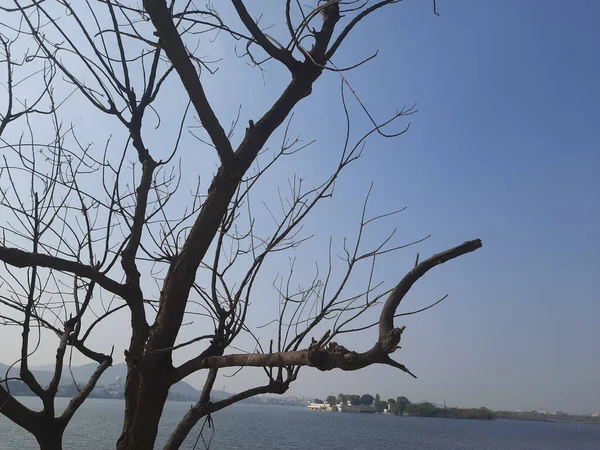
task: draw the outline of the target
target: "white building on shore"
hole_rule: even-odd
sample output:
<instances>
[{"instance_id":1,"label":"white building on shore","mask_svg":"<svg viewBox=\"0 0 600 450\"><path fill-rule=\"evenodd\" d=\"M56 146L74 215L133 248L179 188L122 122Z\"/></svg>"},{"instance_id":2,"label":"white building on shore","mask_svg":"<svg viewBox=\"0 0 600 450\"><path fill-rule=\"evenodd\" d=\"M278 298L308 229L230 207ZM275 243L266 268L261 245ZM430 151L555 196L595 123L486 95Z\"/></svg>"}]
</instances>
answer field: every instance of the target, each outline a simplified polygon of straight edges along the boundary
<instances>
[{"instance_id":1,"label":"white building on shore","mask_svg":"<svg viewBox=\"0 0 600 450\"><path fill-rule=\"evenodd\" d=\"M334 404L333 406L327 403L311 403L307 406L309 410L320 411L336 411L338 410L336 406Z\"/></svg>"}]
</instances>

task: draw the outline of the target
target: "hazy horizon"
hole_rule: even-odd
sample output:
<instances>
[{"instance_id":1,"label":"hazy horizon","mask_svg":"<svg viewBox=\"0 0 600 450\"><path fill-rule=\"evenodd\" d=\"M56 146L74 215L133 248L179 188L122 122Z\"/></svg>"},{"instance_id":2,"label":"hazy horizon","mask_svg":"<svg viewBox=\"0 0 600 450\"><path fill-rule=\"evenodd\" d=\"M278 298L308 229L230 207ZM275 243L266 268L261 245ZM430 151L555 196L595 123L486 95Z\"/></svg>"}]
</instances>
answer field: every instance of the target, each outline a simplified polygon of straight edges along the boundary
<instances>
[{"instance_id":1,"label":"hazy horizon","mask_svg":"<svg viewBox=\"0 0 600 450\"><path fill-rule=\"evenodd\" d=\"M390 398L394 399L401 396L407 396L403 393L392 393L388 395L383 395L378 391L372 390L362 391L352 390L336 393L332 392L322 393L319 395L308 393L291 394L291 390L282 395L274 394L265 394L262 396L275 398L279 397L290 398L324 399L329 395L333 395L337 397L340 394L351 395L356 394L360 395L365 394L370 394L374 396L379 393L382 400L386 400ZM566 412L570 414L592 414L597 412L596 410L590 411L568 411L563 408L553 409L545 409L540 407L538 408L525 409L525 411L533 410L551 412L559 411ZM448 408L456 406L465 408L474 407L472 408L486 407L493 410L497 410L520 411L516 408L495 408L488 405L480 404L473 405L461 404L462 405L447 404ZM446 400L426 398L419 399L415 398L408 398L413 403L431 402L438 405L442 405L446 404ZM53 371L54 365L50 364L43 364L29 367L33 371ZM236 394L238 390L225 391L226 386L224 386L222 391L217 388L213 391L225 392L228 394ZM202 387L201 383L188 383L200 392ZM97 363L90 363L72 367L76 369L86 365L95 367ZM61 385L68 384L72 381L63 379ZM7 364L0 360L0 366ZM192 380L187 379L182 381L188 382ZM117 363L120 365L125 365L125 363ZM184 401L182 400L170 400L173 401ZM69 369L64 368L63 372ZM103 385L100 381L98 385Z\"/></svg>"}]
</instances>

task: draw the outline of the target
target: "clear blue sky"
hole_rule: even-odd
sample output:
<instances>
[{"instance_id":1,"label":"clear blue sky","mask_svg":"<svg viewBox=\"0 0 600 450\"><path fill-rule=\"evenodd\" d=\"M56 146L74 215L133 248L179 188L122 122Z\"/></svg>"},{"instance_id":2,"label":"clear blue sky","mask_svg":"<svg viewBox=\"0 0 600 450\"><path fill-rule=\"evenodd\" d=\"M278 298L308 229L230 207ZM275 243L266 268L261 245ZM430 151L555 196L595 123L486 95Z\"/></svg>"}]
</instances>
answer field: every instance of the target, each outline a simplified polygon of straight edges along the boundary
<instances>
[{"instance_id":1,"label":"clear blue sky","mask_svg":"<svg viewBox=\"0 0 600 450\"><path fill-rule=\"evenodd\" d=\"M418 249L423 256L475 237L483 238L484 249L438 269L419 284L406 305L416 306L449 292L450 298L436 309L410 319L399 358L419 375L418 382L384 368L371 369L362 374L315 375L325 386L314 394L337 393L336 384L359 386L354 390L379 390L415 398L465 405L536 409L600 410L600 235L600 107L600 3L580 1L439 2L440 18L433 15L426 2L405 1L369 21L339 61L349 63L379 48L379 59L347 76L354 87L379 116L396 106L417 102L419 113L411 118L411 132L396 141L376 141L360 168L356 167L344 186L344 201L362 197L370 180L375 180L373 210L383 211L404 204L409 207L399 226L406 239L433 232L433 237ZM413 251L403 264L383 268L383 278L389 282L400 275L414 256ZM330 75L331 84L322 83L313 95L320 97L338 81Z\"/></svg>"},{"instance_id":2,"label":"clear blue sky","mask_svg":"<svg viewBox=\"0 0 600 450\"><path fill-rule=\"evenodd\" d=\"M404 311L421 307L448 293L450 298L434 309L406 319L402 348L395 356L420 377L417 381L389 367L372 367L356 373L322 373L304 368L289 394L317 396L353 392L443 402L449 405L590 412L600 411L600 239L598 232L600 221L600 3L593 1L520 1L438 0L439 18L433 14L430 1L405 0L366 20L334 62L339 66L355 63L378 49L379 58L345 76L379 120L403 106L417 103L418 113L410 118L410 132L395 140L371 139L362 160L350 168L339 181L335 198L322 204L307 224L306 232L318 235L297 253L300 277L311 278L315 259L324 262L328 237L354 236L362 202L371 181L375 181L370 209L374 215L407 205L405 213L387 223L389 229L398 226L398 244L432 233L432 237L420 246L381 261L378 277L392 287L412 266L416 250L424 257L472 238L482 238L483 249L434 270L418 283L403 304ZM343 134L338 75L328 72L296 110L292 130L318 143L306 152L281 164L270 180L282 182L294 172L313 183L322 179L336 162ZM287 81L286 72L270 68L264 86L260 72L246 68L237 59L224 59L216 76L202 75L209 97L224 125L234 119L239 104L243 105L241 125L268 109ZM181 150L186 187L192 187L199 172L205 189L216 166L212 149L200 149L195 145ZM277 268L272 265L255 300L249 322L257 324L275 318L276 295L268 287ZM106 118L89 121L82 109L70 110L78 129L102 143L117 125ZM175 124L163 116L163 127L149 144L156 160L170 151ZM264 381L261 371L246 370L233 379L220 378L218 386L233 391ZM129 337L113 332L129 322L123 315L117 324L92 338L99 346L113 340L120 355ZM187 103L176 78L171 78L163 105L179 112ZM341 342L356 351L369 348L375 340L374 330ZM277 202L273 188L265 184L257 190L256 202ZM17 359L19 350L0 345L0 361ZM52 362L53 348L41 351L39 363ZM283 7L269 11L265 20L282 18ZM181 339L194 337L199 331L186 327ZM367 237L367 243L375 243L384 228ZM9 342L9 331L0 329L0 342ZM364 120L354 103L353 118ZM218 43L228 55L231 42ZM202 375L189 380L198 385Z\"/></svg>"},{"instance_id":3,"label":"clear blue sky","mask_svg":"<svg viewBox=\"0 0 600 450\"><path fill-rule=\"evenodd\" d=\"M363 198L371 181L375 182L371 205L374 214L405 206L409 207L390 227L398 226L401 243L432 233L432 239L415 249L385 260L378 277L391 286L412 266L416 250L425 256L479 236L485 248L435 270L421 281L406 299L405 310L419 308L447 293L451 296L434 310L407 318L403 349L395 355L419 376L417 381L382 366L355 373L304 371L290 393L320 396L342 392L367 392L468 406L486 405L494 408L584 411L600 411L600 280L600 238L597 231L600 220L600 112L598 105L600 98L600 3L588 1L439 2L440 17L433 15L430 3L406 0L365 22L335 61L338 66L350 65L379 49L379 58L346 76L371 111L381 120L401 106L416 103L420 112L411 118L411 131L397 140L370 139L364 159L344 173L334 199L317 210L306 228L318 236L296 255L309 280L315 258L323 263L328 235L353 237ZM306 139L317 138L316 147L289 163L282 176L295 172L314 181L322 179L337 160L343 132L343 119L338 98L339 76L327 73L309 98L297 108L293 128ZM247 74L252 84L227 85L227 69L214 79L207 77L222 100L222 117L231 117L241 102L249 119L268 106L287 78L272 68L266 75L266 87L259 86L260 74ZM228 378L221 381L229 390L261 380L261 372L247 370L238 382ZM350 348L365 349L372 344L375 334L367 332L344 341ZM261 199L273 198L273 190L265 186ZM265 21L278 18L276 9ZM364 120L355 107L353 117Z\"/></svg>"}]
</instances>

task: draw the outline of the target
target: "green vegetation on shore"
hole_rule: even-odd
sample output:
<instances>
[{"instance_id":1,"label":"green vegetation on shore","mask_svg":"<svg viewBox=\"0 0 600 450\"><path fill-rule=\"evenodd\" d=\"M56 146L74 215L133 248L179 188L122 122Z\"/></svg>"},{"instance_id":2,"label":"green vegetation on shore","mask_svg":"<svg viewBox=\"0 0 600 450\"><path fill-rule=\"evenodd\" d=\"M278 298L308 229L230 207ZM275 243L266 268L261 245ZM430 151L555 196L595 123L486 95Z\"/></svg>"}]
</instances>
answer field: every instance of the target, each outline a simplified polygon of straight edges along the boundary
<instances>
[{"instance_id":1,"label":"green vegetation on shore","mask_svg":"<svg viewBox=\"0 0 600 450\"><path fill-rule=\"evenodd\" d=\"M423 403L409 404L406 409L405 415L428 417L451 418L490 420L497 418L494 412L484 407L476 408L438 407L428 402Z\"/></svg>"},{"instance_id":2,"label":"green vegetation on shore","mask_svg":"<svg viewBox=\"0 0 600 450\"><path fill-rule=\"evenodd\" d=\"M413 403L403 396L385 401L381 400L379 394L374 397L369 394L358 395L354 394L341 394L337 396L329 395L326 400L329 405L336 409L342 406L360 407L373 412L383 412L396 415L406 416L490 420L497 419L564 422L600 424L600 415L574 415L558 411L553 413L533 411L493 411L485 407L475 408L463 408L439 406L429 402ZM323 402L315 399L316 403Z\"/></svg>"},{"instance_id":3,"label":"green vegetation on shore","mask_svg":"<svg viewBox=\"0 0 600 450\"><path fill-rule=\"evenodd\" d=\"M439 407L429 402L417 403L412 403L406 397L402 396L393 399L391 398L386 401L382 401L379 394L374 397L369 394L358 395L354 394L340 394L337 396L329 395L325 401L333 408L348 407L361 407L368 411L391 413L389 414L428 417L454 418L490 420L496 417L493 411L486 408L471 408ZM321 401L316 398L315 403L320 403Z\"/></svg>"},{"instance_id":4,"label":"green vegetation on shore","mask_svg":"<svg viewBox=\"0 0 600 450\"><path fill-rule=\"evenodd\" d=\"M600 424L600 416L596 415L570 414L559 411L551 413L547 412L529 411L496 411L495 413L497 418L501 419L516 420L541 421L552 422L586 423L591 424Z\"/></svg>"}]
</instances>

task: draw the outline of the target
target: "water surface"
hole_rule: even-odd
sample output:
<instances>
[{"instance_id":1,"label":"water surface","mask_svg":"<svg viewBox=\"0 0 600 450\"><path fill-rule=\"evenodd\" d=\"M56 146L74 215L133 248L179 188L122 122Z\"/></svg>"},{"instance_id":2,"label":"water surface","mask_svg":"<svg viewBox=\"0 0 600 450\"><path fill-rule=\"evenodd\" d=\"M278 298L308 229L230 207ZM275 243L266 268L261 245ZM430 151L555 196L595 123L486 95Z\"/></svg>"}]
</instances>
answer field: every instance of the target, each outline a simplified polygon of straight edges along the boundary
<instances>
[{"instance_id":1,"label":"water surface","mask_svg":"<svg viewBox=\"0 0 600 450\"><path fill-rule=\"evenodd\" d=\"M357 449L497 450L600 450L600 425L595 425L497 420L491 421L405 417L371 414L340 413L309 411L305 408L277 406L235 405L213 415L214 429L205 429L203 435L207 441L213 435L211 450L238 449L274 450L293 449L326 449L330 450ZM124 402L117 400L88 399L76 414L65 433L64 450L101 450L113 448L120 431ZM29 435L0 414L0 450L24 449L37 449L36 441ZM157 449L166 442L169 434L191 405L183 402L167 402L157 441ZM200 430L200 425L192 432L182 448L193 449ZM22 403L35 406L35 398L21 398ZM57 399L57 406L65 406L68 399ZM200 438L196 449L205 448Z\"/></svg>"}]
</instances>

